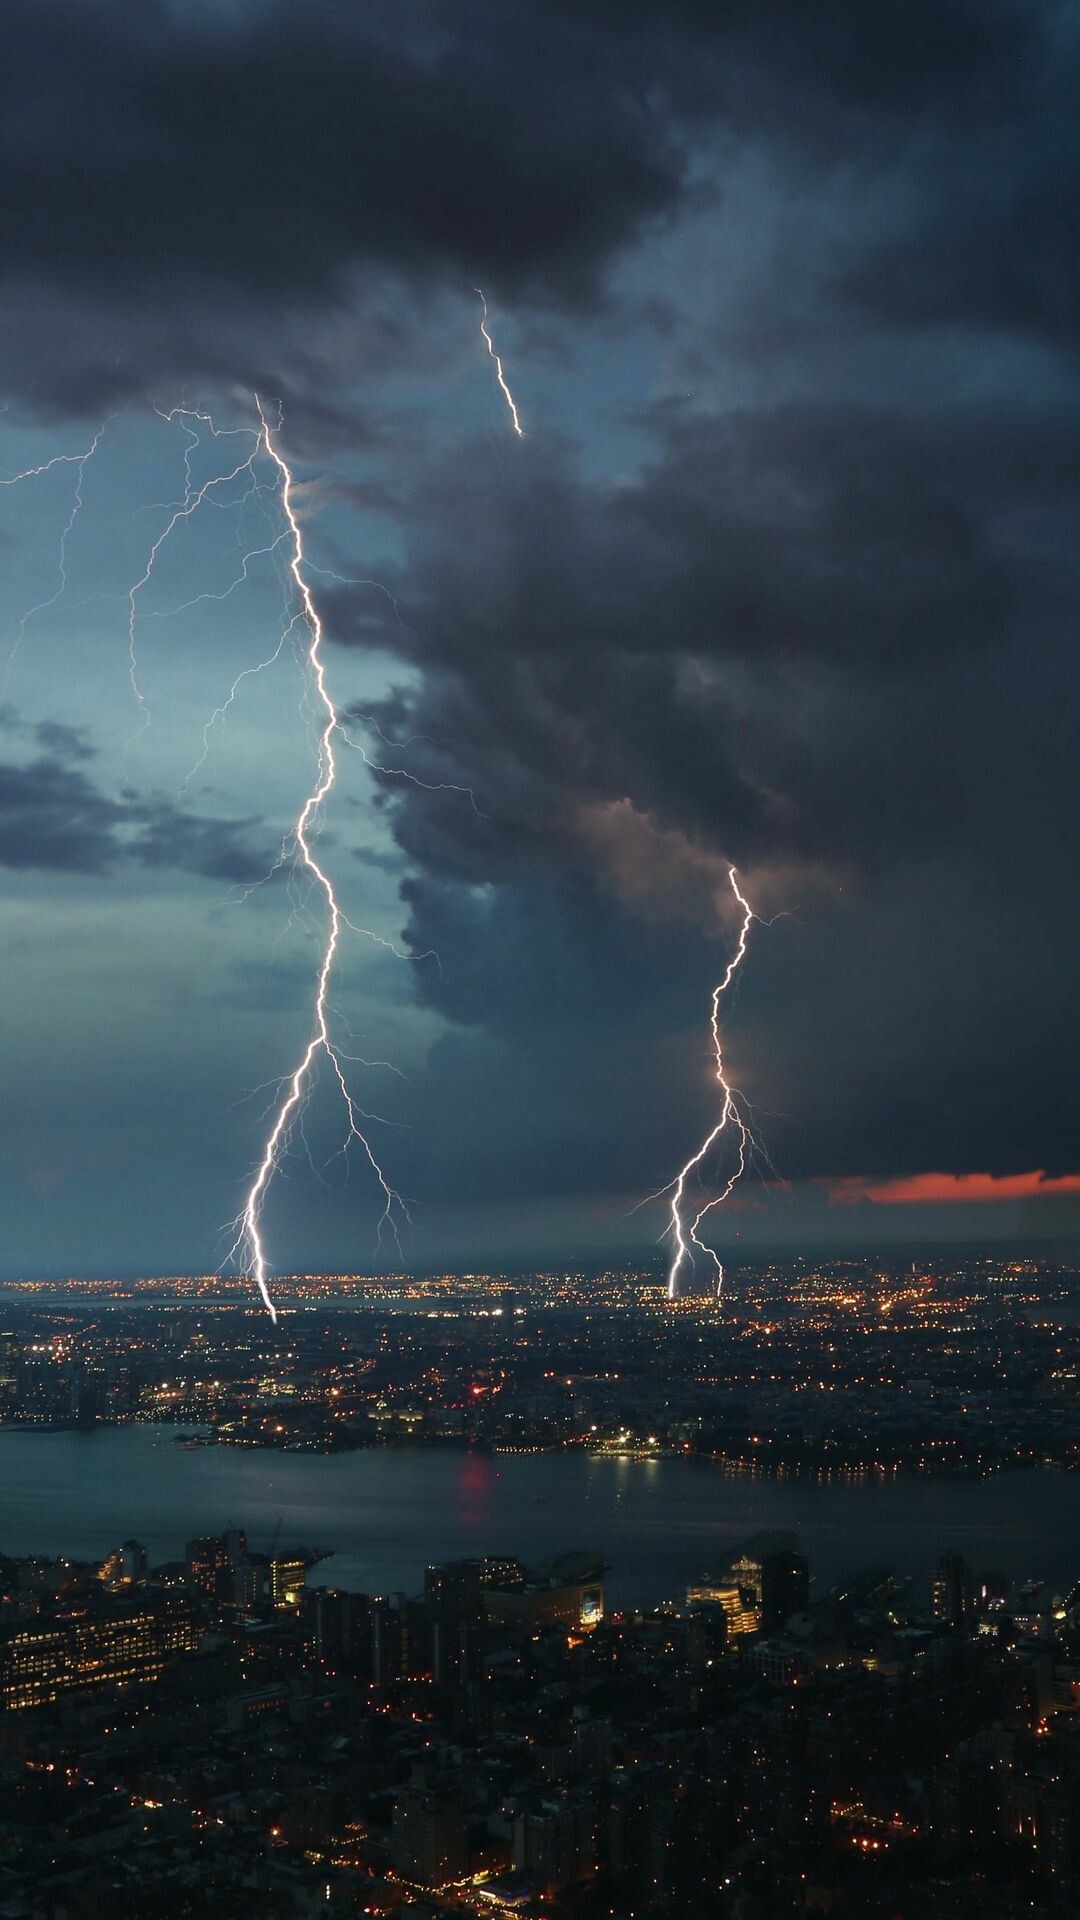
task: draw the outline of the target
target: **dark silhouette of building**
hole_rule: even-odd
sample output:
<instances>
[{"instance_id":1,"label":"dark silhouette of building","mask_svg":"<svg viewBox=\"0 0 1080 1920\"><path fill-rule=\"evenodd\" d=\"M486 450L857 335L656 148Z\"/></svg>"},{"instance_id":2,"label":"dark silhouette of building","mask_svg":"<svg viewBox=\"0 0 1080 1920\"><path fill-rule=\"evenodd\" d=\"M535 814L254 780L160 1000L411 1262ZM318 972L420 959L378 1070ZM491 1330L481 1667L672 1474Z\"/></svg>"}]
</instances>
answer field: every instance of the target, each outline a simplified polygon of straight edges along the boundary
<instances>
[{"instance_id":1,"label":"dark silhouette of building","mask_svg":"<svg viewBox=\"0 0 1080 1920\"><path fill-rule=\"evenodd\" d=\"M371 1677L377 1687L384 1690L403 1678L431 1671L431 1633L425 1605L398 1595L392 1599L382 1596L373 1597L370 1604L371 1636Z\"/></svg>"},{"instance_id":2,"label":"dark silhouette of building","mask_svg":"<svg viewBox=\"0 0 1080 1920\"><path fill-rule=\"evenodd\" d=\"M393 1813L392 1856L395 1873L401 1878L428 1887L438 1887L459 1879L466 1873L468 1865L467 1829L464 1809L456 1790L433 1770L417 1767L410 1782L399 1793Z\"/></svg>"},{"instance_id":3,"label":"dark silhouette of building","mask_svg":"<svg viewBox=\"0 0 1080 1920\"><path fill-rule=\"evenodd\" d=\"M761 1563L761 1626L766 1633L772 1633L783 1627L792 1615L805 1612L809 1604L809 1566L805 1557L797 1553L783 1550L763 1556Z\"/></svg>"},{"instance_id":4,"label":"dark silhouette of building","mask_svg":"<svg viewBox=\"0 0 1080 1920\"><path fill-rule=\"evenodd\" d=\"M478 1679L483 1669L484 1609L484 1561L467 1559L429 1567L425 1570L424 1603L431 1633L431 1670L437 1686L445 1692L453 1692Z\"/></svg>"},{"instance_id":5,"label":"dark silhouette of building","mask_svg":"<svg viewBox=\"0 0 1080 1920\"><path fill-rule=\"evenodd\" d=\"M373 1658L372 1603L367 1595L329 1588L317 1588L311 1593L309 1606L315 1656L324 1669L336 1674L345 1674L364 1679L372 1678Z\"/></svg>"},{"instance_id":6,"label":"dark silhouette of building","mask_svg":"<svg viewBox=\"0 0 1080 1920\"><path fill-rule=\"evenodd\" d=\"M553 1896L588 1876L594 1865L593 1824L589 1804L577 1795L567 1794L554 1798L546 1798L517 1816L514 1828L514 1863L517 1870L526 1872L542 1896Z\"/></svg>"}]
</instances>

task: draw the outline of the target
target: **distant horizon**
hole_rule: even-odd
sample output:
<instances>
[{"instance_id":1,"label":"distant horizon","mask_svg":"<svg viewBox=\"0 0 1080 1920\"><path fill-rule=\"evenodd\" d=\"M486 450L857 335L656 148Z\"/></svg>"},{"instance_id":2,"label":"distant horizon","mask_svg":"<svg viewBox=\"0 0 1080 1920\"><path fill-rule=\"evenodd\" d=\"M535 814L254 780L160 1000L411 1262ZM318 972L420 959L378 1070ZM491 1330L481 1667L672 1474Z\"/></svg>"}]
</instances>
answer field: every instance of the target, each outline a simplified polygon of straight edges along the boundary
<instances>
[{"instance_id":1,"label":"distant horizon","mask_svg":"<svg viewBox=\"0 0 1080 1920\"><path fill-rule=\"evenodd\" d=\"M920 1259L930 1262L1029 1259L1080 1264L1080 1250L1074 1238L1030 1237L1017 1241L955 1240L931 1244L924 1240L897 1238L858 1248L843 1243L763 1246L724 1260L727 1272L754 1269L775 1263L793 1265L802 1260L856 1262ZM342 1281L480 1277L510 1280L557 1271L577 1271L588 1277L652 1269L660 1282L666 1271L666 1259L654 1252L604 1259L594 1255L551 1254L529 1262L491 1258L381 1267L297 1268L270 1276L280 1284L311 1279ZM0 1286L53 1284L57 1286L114 1281L118 1284L219 1279L223 1285L241 1289L251 1284L245 1274L176 1266L119 1271L113 1268L89 1268L67 1273L0 1272Z\"/></svg>"}]
</instances>

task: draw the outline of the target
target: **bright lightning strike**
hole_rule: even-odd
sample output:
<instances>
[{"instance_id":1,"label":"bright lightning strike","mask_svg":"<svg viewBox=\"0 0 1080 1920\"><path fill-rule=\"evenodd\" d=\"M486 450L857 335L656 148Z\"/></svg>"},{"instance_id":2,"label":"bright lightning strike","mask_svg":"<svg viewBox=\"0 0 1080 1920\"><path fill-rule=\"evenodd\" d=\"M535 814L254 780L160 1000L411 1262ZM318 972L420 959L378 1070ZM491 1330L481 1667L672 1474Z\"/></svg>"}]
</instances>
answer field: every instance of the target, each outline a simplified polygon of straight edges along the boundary
<instances>
[{"instance_id":1,"label":"bright lightning strike","mask_svg":"<svg viewBox=\"0 0 1080 1920\"><path fill-rule=\"evenodd\" d=\"M303 1124L317 1060L325 1056L344 1104L347 1126L340 1154L355 1140L364 1151L384 1200L378 1233L388 1228L398 1242L399 1221L410 1219L405 1202L388 1181L365 1129L372 1121L387 1124L358 1105L347 1084L343 1062L398 1071L388 1062L368 1060L339 1048L331 1033L329 994L342 931L362 934L401 959L438 959L437 954L407 954L372 930L355 925L340 906L331 878L317 859L314 848L321 809L337 778L337 744L353 748L376 775L401 779L431 792L465 795L478 812L472 790L448 781L426 781L404 767L375 760L348 732L329 692L322 655L323 627L306 574L317 569L307 561L296 500L295 478L279 447L261 402L255 397L260 426L220 430L207 412L184 406L154 410L167 425L179 427L185 437L183 498L135 509L163 516L141 571L125 591L129 677L144 728L150 713L140 682L135 644L143 594L171 537L206 505L228 511L256 495L273 492L285 522L284 530L243 552L236 575L223 590L198 592L150 617L163 620L208 602L227 600L248 582L253 564L288 548L284 573L295 595L276 645L265 658L240 672L203 729L202 754L181 788L183 793L208 756L213 729L224 722L245 681L274 666L299 626L306 631L305 666L316 713L316 779L271 871L290 865L306 878L308 892L323 901L325 917L309 1039L292 1073L277 1081L263 1151L235 1227L231 1258L241 1257L275 1323L262 1221L267 1194L296 1133L303 1143ZM67 547L82 509L85 472L105 432L107 421L81 452L55 455L41 464L0 479L0 487L14 487L62 467L75 469L71 507L59 543L56 589L51 597L23 613L12 652L13 661L31 619L53 608L67 592ZM227 469L197 482L192 464L206 433L214 442L236 440L245 446L228 461ZM274 468L273 486L260 484L256 465L264 456ZM223 491L245 474L251 484L238 500ZM307 913L305 901L294 895L293 917ZM381 733L371 716L356 714L357 721ZM401 622L394 597L381 587Z\"/></svg>"},{"instance_id":2,"label":"bright lightning strike","mask_svg":"<svg viewBox=\"0 0 1080 1920\"><path fill-rule=\"evenodd\" d=\"M482 314L480 330L490 355L494 363L498 382L506 401L510 413L513 430L518 437L525 438L515 400L504 374L502 361L495 348L488 326L488 311L486 299L480 288L474 288L482 304Z\"/></svg>"},{"instance_id":3,"label":"bright lightning strike","mask_svg":"<svg viewBox=\"0 0 1080 1920\"><path fill-rule=\"evenodd\" d=\"M667 1278L668 1299L677 1299L680 1280L685 1267L694 1268L694 1247L712 1263L718 1293L725 1275L722 1263L714 1248L700 1238L699 1229L708 1214L726 1201L745 1172L754 1146L753 1137L740 1109L738 1095L726 1077L719 1017L720 1003L745 958L751 924L757 917L739 887L736 867L729 867L730 886L743 914L738 941L725 972L712 993L710 1025L714 1062L714 1076L722 1096L720 1117L694 1154L685 1162L671 1186L660 1191L671 1194L668 1232L672 1238L673 1252ZM729 1128L735 1137L736 1163L724 1186L689 1218L692 1205L687 1203L687 1187Z\"/></svg>"},{"instance_id":4,"label":"bright lightning strike","mask_svg":"<svg viewBox=\"0 0 1080 1920\"><path fill-rule=\"evenodd\" d=\"M277 1313L268 1288L268 1264L262 1233L262 1215L267 1193L308 1094L312 1069L320 1053L328 1062L340 1089L348 1125L347 1140L356 1140L365 1153L385 1200L379 1227L389 1226L396 1238L398 1213L408 1217L404 1202L390 1184L359 1121L366 1118L354 1104L328 1023L328 995L342 928L350 924L340 908L331 878L315 858L312 841L322 804L334 785L337 772L335 741L343 732L326 680L322 653L323 627L305 573L303 538L294 503L294 476L277 445L260 400L256 400L261 426L259 441L280 476L282 509L288 526L292 550L288 566L299 596L302 617L309 633L308 662L312 680L324 717L319 738L317 778L297 818L292 837L301 863L324 898L327 917L326 936L316 982L312 1028L309 1040L291 1076L284 1082L262 1156L239 1219L234 1251L242 1250L264 1304L276 1324Z\"/></svg>"}]
</instances>

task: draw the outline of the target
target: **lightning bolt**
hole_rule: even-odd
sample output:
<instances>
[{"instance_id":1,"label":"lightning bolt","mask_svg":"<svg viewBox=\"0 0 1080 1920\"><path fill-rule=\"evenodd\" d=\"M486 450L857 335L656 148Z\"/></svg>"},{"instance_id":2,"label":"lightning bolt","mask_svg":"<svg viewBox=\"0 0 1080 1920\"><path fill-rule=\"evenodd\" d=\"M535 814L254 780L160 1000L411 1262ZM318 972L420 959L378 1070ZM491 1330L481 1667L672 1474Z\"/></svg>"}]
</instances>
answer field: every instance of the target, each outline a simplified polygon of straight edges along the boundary
<instances>
[{"instance_id":1,"label":"lightning bolt","mask_svg":"<svg viewBox=\"0 0 1080 1920\"><path fill-rule=\"evenodd\" d=\"M86 466L95 453L108 425L107 420L95 433L89 445L82 453L57 455L37 466L0 480L0 487L15 486L25 480L40 476L61 465L75 465L76 479L69 517L61 533L58 551L58 584L50 597L29 608L22 614L9 657L8 674L9 678L30 622L37 614L46 612L58 603L67 590L67 546L83 506L83 485Z\"/></svg>"},{"instance_id":2,"label":"lightning bolt","mask_svg":"<svg viewBox=\"0 0 1080 1920\"><path fill-rule=\"evenodd\" d=\"M720 1022L720 1004L745 958L751 924L758 918L739 888L736 867L729 867L730 886L742 913L739 937L724 974L712 991L710 1025L714 1063L714 1077L722 1095L719 1119L694 1153L689 1157L670 1186L659 1191L671 1194L669 1226L673 1251L667 1277L668 1299L676 1299L683 1268L694 1266L694 1247L713 1263L718 1294L724 1278L724 1267L714 1248L700 1238L699 1230L707 1215L727 1200L743 1175L756 1143L740 1109L738 1094L726 1077ZM687 1182L698 1172L729 1127L736 1138L736 1165L721 1190L701 1205L688 1221Z\"/></svg>"},{"instance_id":3,"label":"lightning bolt","mask_svg":"<svg viewBox=\"0 0 1080 1920\"><path fill-rule=\"evenodd\" d=\"M275 1324L262 1222L266 1198L295 1131L303 1141L304 1116L319 1058L328 1064L344 1107L347 1126L337 1158L355 1141L365 1154L383 1199L378 1232L389 1229L400 1249L399 1222L410 1218L405 1201L390 1184L370 1140L369 1124L392 1124L360 1107L347 1084L344 1062L397 1072L390 1063L345 1052L332 1036L330 990L343 929L363 935L401 959L438 961L438 955L408 953L370 929L355 925L343 910L329 874L316 857L315 844L322 806L337 780L337 745L354 749L377 776L400 779L429 791L464 794L478 812L472 790L449 782L424 780L403 766L383 764L350 735L331 697L323 657L324 628L308 580L309 569L297 507L295 478L277 443L280 421L273 427L257 395L258 426L219 429L210 415L196 407L153 408L159 418L184 433L183 498L135 509L163 516L139 575L120 597L126 603L129 676L144 728L149 722L149 709L140 683L136 645L142 595L153 578L158 559L175 531L207 505L228 511L257 495L273 492L286 525L247 549L238 534L239 568L224 590L199 592L149 617L166 619L209 601L224 601L248 582L253 564L287 549L281 561L290 599L276 646L261 660L240 672L204 727L201 757L185 781L183 791L208 756L213 728L224 721L246 680L274 666L299 626L306 631L307 646L300 646L315 714L316 777L272 871L288 865L307 880L307 895L321 897L325 912L321 957L316 976L312 1022L306 1045L292 1072L275 1082L263 1149L235 1227L229 1258L241 1258ZM23 613L12 653L13 660L31 619L55 605L67 590L67 545L82 508L84 473L108 425L105 421L82 452L61 454L0 480L0 487L13 487L62 467L75 469L72 505L59 542L57 588L51 597ZM192 463L205 435L214 442L238 440L240 450L227 457L226 468L199 482ZM238 499L220 492L246 473L251 483ZM265 457L274 469L273 487L260 483L256 464ZM307 901L294 892L293 916L307 913ZM381 732L370 715L356 714L357 721ZM400 623L395 599L377 582L369 582L386 595Z\"/></svg>"},{"instance_id":4,"label":"lightning bolt","mask_svg":"<svg viewBox=\"0 0 1080 1920\"><path fill-rule=\"evenodd\" d=\"M405 768L387 766L371 758L363 745L347 732L339 722L339 731L343 740L358 754L368 769L384 777L402 779L419 788L432 793L451 792L467 797L478 818L482 817L472 788L452 782L432 782L426 781Z\"/></svg>"},{"instance_id":5,"label":"lightning bolt","mask_svg":"<svg viewBox=\"0 0 1080 1920\"><path fill-rule=\"evenodd\" d=\"M130 684L141 716L140 732L149 725L150 713L139 679L136 645L137 598L150 581L159 555L178 525L190 519L207 500L211 499L215 489L224 486L246 471L254 477L254 466L263 438L252 429L237 429L237 433L249 434L255 443L247 457L227 472L213 476L196 488L192 482L190 459L199 438L189 439L185 454L186 485L184 501L174 508L168 521L153 540L143 574L130 586L128 593L128 647ZM161 415L170 421L185 410L175 409L171 415ZM214 437L227 437L220 434L212 427ZM185 428L190 435L194 430Z\"/></svg>"},{"instance_id":6,"label":"lightning bolt","mask_svg":"<svg viewBox=\"0 0 1080 1920\"><path fill-rule=\"evenodd\" d=\"M342 929L351 925L341 909L330 876L316 859L312 841L322 806L338 775L334 742L345 735L327 684L322 654L323 626L306 576L303 538L294 503L295 478L278 446L260 399L256 397L260 423L259 443L276 468L280 481L280 498L292 545L288 566L299 597L301 613L309 635L307 657L312 683L323 714L318 744L317 776L293 827L292 837L300 862L326 904L326 933L316 981L312 1026L307 1044L291 1075L284 1081L260 1159L239 1220L232 1254L242 1253L250 1274L274 1323L278 1316L268 1286L269 1267L262 1232L262 1216L267 1194L309 1093L313 1066L323 1055L336 1080L345 1109L348 1129L346 1143L355 1139L365 1153L384 1201L378 1232L388 1227L398 1239L398 1215L409 1218L405 1203L391 1185L360 1122L372 1119L358 1108L349 1091L340 1054L330 1034L328 996Z\"/></svg>"},{"instance_id":7,"label":"lightning bolt","mask_svg":"<svg viewBox=\"0 0 1080 1920\"><path fill-rule=\"evenodd\" d=\"M513 430L520 439L525 437L515 400L504 373L502 361L495 348L488 326L488 309L486 299L481 288L474 289L481 301L482 307L480 330L494 364L498 382L506 401L510 413Z\"/></svg>"},{"instance_id":8,"label":"lightning bolt","mask_svg":"<svg viewBox=\"0 0 1080 1920\"><path fill-rule=\"evenodd\" d=\"M302 621L302 615L298 612L288 622L281 633L273 651L262 660L238 673L225 698L213 711L204 725L202 739L202 753L185 776L178 791L178 798L185 799L192 781L205 764L210 754L212 733L217 723L224 722L239 694L240 688L245 681L258 676L274 665L281 656L295 628ZM201 596L221 599L227 595Z\"/></svg>"}]
</instances>

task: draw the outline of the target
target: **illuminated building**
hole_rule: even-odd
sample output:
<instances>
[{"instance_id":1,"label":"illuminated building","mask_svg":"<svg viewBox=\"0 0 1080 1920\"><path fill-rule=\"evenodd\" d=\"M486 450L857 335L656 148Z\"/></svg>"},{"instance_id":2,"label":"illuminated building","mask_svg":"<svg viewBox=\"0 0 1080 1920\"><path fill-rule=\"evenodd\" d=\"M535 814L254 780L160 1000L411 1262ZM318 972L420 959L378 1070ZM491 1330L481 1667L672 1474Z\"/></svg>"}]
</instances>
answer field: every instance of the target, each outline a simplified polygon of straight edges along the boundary
<instances>
[{"instance_id":1,"label":"illuminated building","mask_svg":"<svg viewBox=\"0 0 1080 1920\"><path fill-rule=\"evenodd\" d=\"M730 1581L719 1582L705 1580L687 1589L687 1606L692 1610L708 1607L719 1607L724 1614L728 1640L735 1640L758 1631L760 1624L759 1608L748 1600L744 1590Z\"/></svg>"},{"instance_id":2,"label":"illuminated building","mask_svg":"<svg viewBox=\"0 0 1080 1920\"><path fill-rule=\"evenodd\" d=\"M188 1603L180 1596L169 1596L112 1605L91 1604L0 1630L0 1702L8 1709L37 1707L54 1701L63 1694L109 1684L147 1683L159 1678L167 1662L178 1654L196 1652L201 1634Z\"/></svg>"},{"instance_id":3,"label":"illuminated building","mask_svg":"<svg viewBox=\"0 0 1080 1920\"><path fill-rule=\"evenodd\" d=\"M116 1593L128 1591L142 1583L148 1573L148 1556L146 1548L134 1540L128 1540L107 1557L99 1570L98 1577L106 1591Z\"/></svg>"},{"instance_id":4,"label":"illuminated building","mask_svg":"<svg viewBox=\"0 0 1080 1920\"><path fill-rule=\"evenodd\" d=\"M276 1609L294 1608L299 1604L303 1596L309 1557L303 1552L294 1551L286 1554L271 1556L269 1562L269 1586L272 1603Z\"/></svg>"},{"instance_id":5,"label":"illuminated building","mask_svg":"<svg viewBox=\"0 0 1080 1920\"><path fill-rule=\"evenodd\" d=\"M772 1631L784 1624L791 1615L805 1610L809 1602L809 1572L806 1560L794 1550L794 1535L762 1533L748 1541L729 1565L720 1580L704 1580L688 1590L687 1605L692 1608L712 1605L721 1607L726 1615L729 1638L735 1639L762 1629Z\"/></svg>"},{"instance_id":6,"label":"illuminated building","mask_svg":"<svg viewBox=\"0 0 1080 1920\"><path fill-rule=\"evenodd\" d=\"M931 1612L936 1619L951 1627L958 1627L965 1621L971 1609L967 1569L963 1557L954 1551L941 1555L931 1581Z\"/></svg>"},{"instance_id":7,"label":"illuminated building","mask_svg":"<svg viewBox=\"0 0 1080 1920\"><path fill-rule=\"evenodd\" d=\"M760 1613L762 1603L763 1575L761 1555L745 1549L730 1565L728 1569L731 1581L746 1595L747 1603Z\"/></svg>"},{"instance_id":8,"label":"illuminated building","mask_svg":"<svg viewBox=\"0 0 1080 1920\"><path fill-rule=\"evenodd\" d=\"M243 1612L269 1605L281 1611L297 1607L303 1599L307 1568L320 1557L304 1548L272 1553L268 1556L248 1551L246 1532L237 1527L215 1536L200 1537L187 1542L186 1553L189 1583L207 1595Z\"/></svg>"},{"instance_id":9,"label":"illuminated building","mask_svg":"<svg viewBox=\"0 0 1080 1920\"><path fill-rule=\"evenodd\" d=\"M526 1576L523 1564L515 1557L503 1555L485 1555L481 1563L481 1583L482 1587L505 1589L524 1585Z\"/></svg>"},{"instance_id":10,"label":"illuminated building","mask_svg":"<svg viewBox=\"0 0 1080 1920\"><path fill-rule=\"evenodd\" d=\"M534 1632L546 1625L561 1623L573 1631L590 1631L602 1622L604 1615L603 1565L599 1555L567 1555L510 1586L484 1588L483 1603L488 1619L494 1624Z\"/></svg>"},{"instance_id":11,"label":"illuminated building","mask_svg":"<svg viewBox=\"0 0 1080 1920\"><path fill-rule=\"evenodd\" d=\"M0 1330L0 1397L8 1392L13 1392L17 1384L17 1372L20 1349L18 1336L10 1330Z\"/></svg>"},{"instance_id":12,"label":"illuminated building","mask_svg":"<svg viewBox=\"0 0 1080 1920\"><path fill-rule=\"evenodd\" d=\"M222 1534L196 1538L187 1542L185 1553L191 1584L209 1596L222 1598L228 1590L235 1562L246 1554L246 1535L243 1529L231 1529Z\"/></svg>"}]
</instances>

